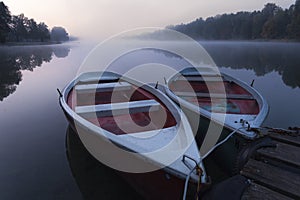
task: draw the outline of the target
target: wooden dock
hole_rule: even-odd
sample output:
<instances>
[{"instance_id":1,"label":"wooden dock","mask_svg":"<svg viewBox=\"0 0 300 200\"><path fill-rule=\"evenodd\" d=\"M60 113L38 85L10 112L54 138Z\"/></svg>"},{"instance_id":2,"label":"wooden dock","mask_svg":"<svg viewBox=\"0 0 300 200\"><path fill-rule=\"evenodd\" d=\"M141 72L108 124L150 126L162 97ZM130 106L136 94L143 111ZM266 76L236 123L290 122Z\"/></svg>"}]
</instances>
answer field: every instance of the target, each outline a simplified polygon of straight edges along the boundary
<instances>
[{"instance_id":1,"label":"wooden dock","mask_svg":"<svg viewBox=\"0 0 300 200\"><path fill-rule=\"evenodd\" d=\"M256 150L255 155L251 157L240 172L240 174L251 180L251 184L244 192L241 199L244 200L252 199L275 200L279 200L300 199L300 136L295 136L283 135L276 133L270 133L268 137L273 139L275 146L273 147L266 147Z\"/></svg>"}]
</instances>

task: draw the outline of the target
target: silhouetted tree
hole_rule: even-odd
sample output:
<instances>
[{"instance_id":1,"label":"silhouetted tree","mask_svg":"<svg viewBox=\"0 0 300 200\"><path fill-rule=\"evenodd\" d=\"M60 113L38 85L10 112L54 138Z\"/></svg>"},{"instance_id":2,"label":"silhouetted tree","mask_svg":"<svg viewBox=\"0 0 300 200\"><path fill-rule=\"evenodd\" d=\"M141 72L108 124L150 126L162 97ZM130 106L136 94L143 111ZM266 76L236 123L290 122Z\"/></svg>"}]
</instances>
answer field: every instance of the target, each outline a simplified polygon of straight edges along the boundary
<instances>
[{"instance_id":1,"label":"silhouetted tree","mask_svg":"<svg viewBox=\"0 0 300 200\"><path fill-rule=\"evenodd\" d=\"M41 42L43 42L47 40L50 40L50 33L46 24L42 22L38 24L38 35Z\"/></svg>"},{"instance_id":2,"label":"silhouetted tree","mask_svg":"<svg viewBox=\"0 0 300 200\"><path fill-rule=\"evenodd\" d=\"M264 38L277 39L286 37L287 33L287 27L290 22L290 18L287 10L285 12L284 10L280 8L281 9L277 9L276 12L273 17L269 18L267 22L265 23L262 31L262 35Z\"/></svg>"},{"instance_id":3,"label":"silhouetted tree","mask_svg":"<svg viewBox=\"0 0 300 200\"><path fill-rule=\"evenodd\" d=\"M42 41L40 42L49 41L50 39L50 33L46 24L42 22L42 23L37 24L35 20L33 19L29 19L22 14L20 14L20 15L12 17L11 25L12 29L9 38L12 41L22 42L25 41L29 42L36 41Z\"/></svg>"},{"instance_id":4,"label":"silhouetted tree","mask_svg":"<svg viewBox=\"0 0 300 200\"><path fill-rule=\"evenodd\" d=\"M266 22L272 18L275 12L279 7L272 3L267 3L269 4L266 4L262 11L256 12L254 12L253 20L252 33L252 37L253 39L257 39L262 38L262 36L263 28Z\"/></svg>"},{"instance_id":5,"label":"silhouetted tree","mask_svg":"<svg viewBox=\"0 0 300 200\"><path fill-rule=\"evenodd\" d=\"M2 2L0 2L0 42L3 43L6 41L7 34L9 33L10 29L9 25L11 18L10 12L7 6Z\"/></svg>"},{"instance_id":6,"label":"silhouetted tree","mask_svg":"<svg viewBox=\"0 0 300 200\"><path fill-rule=\"evenodd\" d=\"M25 14L20 14L20 15L12 17L12 35L11 37L14 42L14 40L18 42L24 41L27 37L28 33L26 28L25 25L28 20L28 18L23 15Z\"/></svg>"},{"instance_id":7,"label":"silhouetted tree","mask_svg":"<svg viewBox=\"0 0 300 200\"><path fill-rule=\"evenodd\" d=\"M63 41L68 41L69 39L68 33L66 31L63 27L53 27L51 31L51 40L58 42Z\"/></svg>"},{"instance_id":8,"label":"silhouetted tree","mask_svg":"<svg viewBox=\"0 0 300 200\"><path fill-rule=\"evenodd\" d=\"M15 16L11 16L10 12L7 6L2 2L0 2L0 42L3 43L7 41L12 42L35 42L39 41L41 42L50 41L50 32L47 25L44 22L38 23L33 19L28 18L22 14ZM69 40L68 34L64 28L60 27L55 27L52 29L53 33L52 34L55 41L64 41Z\"/></svg>"},{"instance_id":9,"label":"silhouetted tree","mask_svg":"<svg viewBox=\"0 0 300 200\"><path fill-rule=\"evenodd\" d=\"M203 31L203 35L205 39L212 39L217 38L217 32L215 26L215 18L211 17L206 19L205 24Z\"/></svg>"},{"instance_id":10,"label":"silhouetted tree","mask_svg":"<svg viewBox=\"0 0 300 200\"><path fill-rule=\"evenodd\" d=\"M39 33L38 26L34 19L30 19L26 21L26 27L29 38L30 39L33 41L37 40L38 38L39 40Z\"/></svg>"},{"instance_id":11,"label":"silhouetted tree","mask_svg":"<svg viewBox=\"0 0 300 200\"><path fill-rule=\"evenodd\" d=\"M288 36L293 39L300 39L300 0L297 0L295 4L296 5L291 6L290 9L291 14L292 12L292 17L291 22L288 26L287 28Z\"/></svg>"},{"instance_id":12,"label":"silhouetted tree","mask_svg":"<svg viewBox=\"0 0 300 200\"><path fill-rule=\"evenodd\" d=\"M205 20L200 18L190 23L167 27L186 34L196 39L224 40L233 39L300 39L300 0L297 0L296 3L289 8L284 10L280 7L273 3L267 3L261 11L247 12L239 12L235 14L228 14L218 15L214 17L210 17Z\"/></svg>"},{"instance_id":13,"label":"silhouetted tree","mask_svg":"<svg viewBox=\"0 0 300 200\"><path fill-rule=\"evenodd\" d=\"M231 40L232 38L241 39L251 39L252 35L252 24L253 18L251 13L247 12L238 12L234 17L232 14L232 26L233 30L232 31L232 35Z\"/></svg>"}]
</instances>

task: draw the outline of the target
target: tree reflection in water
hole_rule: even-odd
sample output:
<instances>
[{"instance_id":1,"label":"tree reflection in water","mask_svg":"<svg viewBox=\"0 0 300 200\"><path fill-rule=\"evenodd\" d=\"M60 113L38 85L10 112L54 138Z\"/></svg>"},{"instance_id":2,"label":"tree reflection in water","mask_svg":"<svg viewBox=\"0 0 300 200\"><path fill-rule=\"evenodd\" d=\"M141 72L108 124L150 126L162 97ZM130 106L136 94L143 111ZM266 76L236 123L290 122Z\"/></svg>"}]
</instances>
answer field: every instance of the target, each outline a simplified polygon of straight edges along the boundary
<instances>
[{"instance_id":1,"label":"tree reflection in water","mask_svg":"<svg viewBox=\"0 0 300 200\"><path fill-rule=\"evenodd\" d=\"M278 72L285 84L292 88L300 88L300 58L299 54L300 50L300 43L268 42L244 42L224 41L206 42L204 41L200 43L206 50L212 58L218 67L224 67L238 70L239 69L253 70L257 76L264 76L273 71ZM163 54L167 57L171 57L182 58L169 52L155 49L150 51Z\"/></svg>"},{"instance_id":2,"label":"tree reflection in water","mask_svg":"<svg viewBox=\"0 0 300 200\"><path fill-rule=\"evenodd\" d=\"M7 97L11 94L16 91L17 86L22 80L22 70L26 70L33 71L37 67L41 67L44 62L49 62L53 59L53 54L58 58L62 58L68 56L70 48L66 46L16 46L12 47L0 47L0 101Z\"/></svg>"},{"instance_id":3,"label":"tree reflection in water","mask_svg":"<svg viewBox=\"0 0 300 200\"><path fill-rule=\"evenodd\" d=\"M269 73L273 71L278 72L279 75L281 75L283 82L288 86L293 88L300 87L300 72L299 68L300 64L300 59L299 55L300 49L300 43L291 43L253 42L236 42L228 43L224 42L214 47L214 45L203 45L214 60L218 66L235 69L246 69L253 70L257 76L264 76Z\"/></svg>"}]
</instances>

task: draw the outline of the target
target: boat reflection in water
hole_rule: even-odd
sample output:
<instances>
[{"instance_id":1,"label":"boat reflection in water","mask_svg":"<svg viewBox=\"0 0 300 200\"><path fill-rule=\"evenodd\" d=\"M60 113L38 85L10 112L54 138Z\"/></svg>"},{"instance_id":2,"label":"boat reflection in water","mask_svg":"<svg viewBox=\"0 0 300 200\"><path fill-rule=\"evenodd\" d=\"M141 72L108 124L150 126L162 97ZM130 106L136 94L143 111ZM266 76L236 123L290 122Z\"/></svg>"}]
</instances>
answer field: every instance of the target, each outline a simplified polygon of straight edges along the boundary
<instances>
[{"instance_id":1,"label":"boat reflection in water","mask_svg":"<svg viewBox=\"0 0 300 200\"><path fill-rule=\"evenodd\" d=\"M66 152L69 163L72 173L81 192L84 199L142 199L125 181L118 176L114 170L106 166L95 159L86 149L79 138L76 132L69 126L66 132Z\"/></svg>"}]
</instances>

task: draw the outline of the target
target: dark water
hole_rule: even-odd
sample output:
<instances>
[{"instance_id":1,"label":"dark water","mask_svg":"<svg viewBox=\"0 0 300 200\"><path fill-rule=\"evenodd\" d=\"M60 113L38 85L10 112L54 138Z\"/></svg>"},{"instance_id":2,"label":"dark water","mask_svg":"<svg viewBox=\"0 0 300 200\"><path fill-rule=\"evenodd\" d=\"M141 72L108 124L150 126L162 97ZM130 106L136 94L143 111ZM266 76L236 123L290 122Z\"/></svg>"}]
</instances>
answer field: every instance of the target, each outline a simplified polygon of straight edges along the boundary
<instances>
[{"instance_id":1,"label":"dark water","mask_svg":"<svg viewBox=\"0 0 300 200\"><path fill-rule=\"evenodd\" d=\"M68 131L68 124L59 106L56 88L62 89L75 75L80 65L93 46L76 43L62 45L13 47L0 47L0 199L83 199L139 199L140 197L112 171L96 162L86 153L79 140ZM264 125L279 127L300 126L300 44L288 43L207 42L203 44L221 70L249 83L255 78L254 87L266 98L270 106L270 113ZM186 64L182 59L163 52L148 50L142 50L122 57L112 64L112 68L122 67L120 71L143 63L156 62L175 67Z\"/></svg>"}]
</instances>

